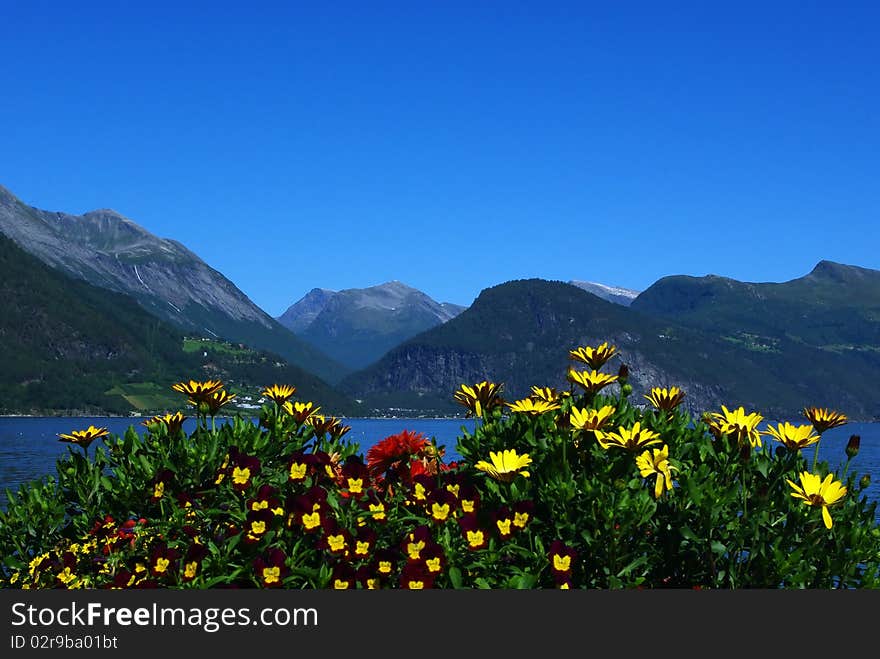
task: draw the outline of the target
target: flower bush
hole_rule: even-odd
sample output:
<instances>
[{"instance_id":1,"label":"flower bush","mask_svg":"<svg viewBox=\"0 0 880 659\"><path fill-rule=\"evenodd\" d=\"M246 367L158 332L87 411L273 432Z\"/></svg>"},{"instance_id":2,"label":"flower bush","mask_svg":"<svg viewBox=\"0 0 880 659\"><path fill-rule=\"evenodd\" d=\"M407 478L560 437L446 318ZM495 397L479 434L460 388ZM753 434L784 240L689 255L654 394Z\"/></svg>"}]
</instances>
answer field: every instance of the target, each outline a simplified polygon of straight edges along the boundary
<instances>
[{"instance_id":1,"label":"flower bush","mask_svg":"<svg viewBox=\"0 0 880 659\"><path fill-rule=\"evenodd\" d=\"M219 381L177 383L172 387L184 395L198 424L189 435L183 430L184 412L160 415L145 421L142 436L132 427L121 437L92 426L59 437L71 445L56 474L9 493L8 509L0 514L0 586L7 588L401 588L876 588L880 582L880 535L873 503L863 494L870 480L848 472L859 442L853 435L842 474L818 459L822 432L847 423L843 412L805 407L803 424L781 423L762 431L759 412L724 408L693 417L680 409L686 393L678 387L659 388L633 403L625 365L614 376L601 371L618 353L607 343L569 351L568 391L535 385L529 397L508 403L501 383L464 384L452 397L480 421L472 433L463 428L455 446L462 459L451 463L433 440L408 430L383 439L364 453L345 437L349 429L340 419L320 415L316 403L294 400L294 385L268 385L257 424L240 416L216 425L214 416L232 397Z\"/></svg>"}]
</instances>

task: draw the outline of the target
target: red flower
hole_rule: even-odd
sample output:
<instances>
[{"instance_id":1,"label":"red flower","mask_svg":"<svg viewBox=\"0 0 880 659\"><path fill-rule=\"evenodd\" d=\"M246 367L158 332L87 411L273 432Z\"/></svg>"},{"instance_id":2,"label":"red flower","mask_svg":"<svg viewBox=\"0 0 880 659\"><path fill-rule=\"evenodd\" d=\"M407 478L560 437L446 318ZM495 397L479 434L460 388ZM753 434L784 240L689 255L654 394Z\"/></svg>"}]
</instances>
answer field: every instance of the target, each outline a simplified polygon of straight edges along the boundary
<instances>
[{"instance_id":1,"label":"red flower","mask_svg":"<svg viewBox=\"0 0 880 659\"><path fill-rule=\"evenodd\" d=\"M399 463L421 453L424 448L430 444L422 433L404 430L400 433L387 437L368 449L367 454L367 465L373 476L379 478L384 477L389 470L399 465Z\"/></svg>"}]
</instances>

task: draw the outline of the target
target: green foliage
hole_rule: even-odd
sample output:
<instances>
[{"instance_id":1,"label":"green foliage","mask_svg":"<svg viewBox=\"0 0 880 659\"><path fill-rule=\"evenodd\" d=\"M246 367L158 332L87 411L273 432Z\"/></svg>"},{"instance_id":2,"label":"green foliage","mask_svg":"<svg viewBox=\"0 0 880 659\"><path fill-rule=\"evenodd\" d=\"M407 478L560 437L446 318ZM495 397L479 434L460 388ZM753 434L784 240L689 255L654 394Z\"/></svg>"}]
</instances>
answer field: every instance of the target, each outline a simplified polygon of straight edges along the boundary
<instances>
[{"instance_id":1,"label":"green foliage","mask_svg":"<svg viewBox=\"0 0 880 659\"><path fill-rule=\"evenodd\" d=\"M463 427L456 445L462 461L446 464L429 439L406 432L387 438L364 454L343 433L317 430L322 421L302 405L265 405L256 424L237 416L220 425L202 416L190 435L159 422L141 438L132 428L122 436L110 436L86 451L74 445L57 466L58 480L47 479L9 494L9 506L0 516L0 587L133 587L438 588L875 588L880 586L880 532L876 520L876 504L865 497L866 482L846 468L834 477L847 486L845 497L828 505L834 524L826 528L820 508L791 495L801 472L831 473L825 460L812 467L801 451L785 449L765 434L759 447L681 411L636 407L626 395L561 393L557 409L535 414L488 406L472 433ZM635 458L667 446L673 487L655 489L657 473L643 475ZM576 430L570 423L572 409L607 407L613 411L598 430ZM634 451L601 441L601 433L633 428L636 423L651 433ZM495 473L482 466L507 450L523 460L502 464Z\"/></svg>"}]
</instances>

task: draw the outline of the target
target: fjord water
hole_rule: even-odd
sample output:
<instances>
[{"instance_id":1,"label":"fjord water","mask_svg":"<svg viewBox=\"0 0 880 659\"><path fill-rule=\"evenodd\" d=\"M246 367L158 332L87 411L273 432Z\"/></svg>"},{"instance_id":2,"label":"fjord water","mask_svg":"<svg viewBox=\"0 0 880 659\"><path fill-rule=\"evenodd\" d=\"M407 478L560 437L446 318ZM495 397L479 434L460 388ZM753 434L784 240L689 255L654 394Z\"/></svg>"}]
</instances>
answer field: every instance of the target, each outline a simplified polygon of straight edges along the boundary
<instances>
[{"instance_id":1,"label":"fjord water","mask_svg":"<svg viewBox=\"0 0 880 659\"><path fill-rule=\"evenodd\" d=\"M142 434L145 430L141 423L145 419L138 417L95 418L37 417L0 417L0 507L6 508L6 488L16 491L23 484L47 475L54 475L56 460L66 454L71 445L58 441L58 433L66 433L93 425L107 428L111 433L122 435L130 426ZM461 458L456 449L456 441L464 426L472 432L475 421L462 419L410 418L351 418L344 421L352 428L345 438L359 445L363 454L371 446L386 437L405 430L422 433L428 438L434 438L438 446L445 446L445 460L450 461ZM870 501L880 502L880 423L849 423L844 426L827 431L822 438L819 457L834 468L842 469L846 459L845 448L850 436L856 434L861 436L860 452L850 463L850 472L858 475L869 474L872 481L866 495ZM189 433L194 427L194 420L187 420L183 426ZM807 459L812 460L813 446L806 449ZM876 516L880 522L880 504Z\"/></svg>"}]
</instances>

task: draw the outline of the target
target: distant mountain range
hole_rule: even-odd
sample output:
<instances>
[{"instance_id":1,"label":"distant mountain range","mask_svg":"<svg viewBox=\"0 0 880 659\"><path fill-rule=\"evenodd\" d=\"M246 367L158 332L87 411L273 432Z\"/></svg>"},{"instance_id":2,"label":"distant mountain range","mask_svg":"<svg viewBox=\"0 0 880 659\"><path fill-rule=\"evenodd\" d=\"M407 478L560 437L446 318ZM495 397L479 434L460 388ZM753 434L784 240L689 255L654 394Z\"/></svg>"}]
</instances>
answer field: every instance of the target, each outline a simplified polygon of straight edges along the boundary
<instances>
[{"instance_id":1,"label":"distant mountain range","mask_svg":"<svg viewBox=\"0 0 880 659\"><path fill-rule=\"evenodd\" d=\"M855 419L880 419L880 271L822 260L805 276L782 283L752 283L714 276L665 276L642 292L588 281L515 280L484 289L470 307L443 303L399 281L339 291L314 288L277 318L271 318L230 281L181 244L155 236L115 211L99 210L79 216L31 208L0 185L0 284L5 308L0 318L0 413L35 410L133 411L172 405L164 385L171 379L216 375L247 388L280 380L297 385L300 395L349 415L461 414L451 397L460 384L486 379L503 382L508 399L527 395L532 385L567 387L568 349L610 341L621 351L609 368L627 363L637 402L653 386L681 386L687 393L686 406L693 411L741 404L774 419L796 417L805 405L834 406Z\"/></svg>"},{"instance_id":2,"label":"distant mountain range","mask_svg":"<svg viewBox=\"0 0 880 659\"><path fill-rule=\"evenodd\" d=\"M25 250L53 268L99 287L131 296L149 312L190 333L240 342L277 353L289 362L331 381L340 377L345 369L310 344L299 338L257 306L229 280L177 241L156 237L129 219L112 210L99 210L79 215L37 209L24 203L0 185L0 231Z\"/></svg>"},{"instance_id":3,"label":"distant mountain range","mask_svg":"<svg viewBox=\"0 0 880 659\"><path fill-rule=\"evenodd\" d=\"M823 263L812 274L772 297L773 308L796 309L798 301L806 305L800 316L817 322L768 321L762 316L772 308L754 307L754 287L726 283L723 312L712 311L720 305L705 300L703 283L687 277L687 292L673 286L676 295L659 295L671 283L662 281L638 296L630 307L613 304L568 283L532 279L509 282L484 290L471 307L450 321L402 343L369 368L347 376L340 386L370 407L429 408L439 413L455 410L450 395L460 384L488 379L504 383L508 398L526 396L531 385L568 387L565 376L570 348L608 341L620 347L619 362L629 365L636 400L653 386L680 386L688 392L687 405L692 411L739 405L759 410L770 418L794 417L807 405L834 406L857 418L880 418L880 349L877 341L880 307L873 306L880 272ZM860 318L865 324L831 330L822 300L836 298L841 319ZM848 291L854 280L866 288L854 294ZM810 338L818 335L836 342L820 345ZM745 316L762 332L750 331ZM767 322L775 326L775 334L767 334ZM713 291L714 278L706 278ZM655 301L649 306L642 298Z\"/></svg>"},{"instance_id":4,"label":"distant mountain range","mask_svg":"<svg viewBox=\"0 0 880 659\"><path fill-rule=\"evenodd\" d=\"M278 317L279 322L329 356L352 370L363 368L377 360L390 349L421 332L446 322L461 313L466 307L449 303L437 302L424 293L399 281L392 281L371 287L336 291L318 288L313 289Z\"/></svg>"}]
</instances>

